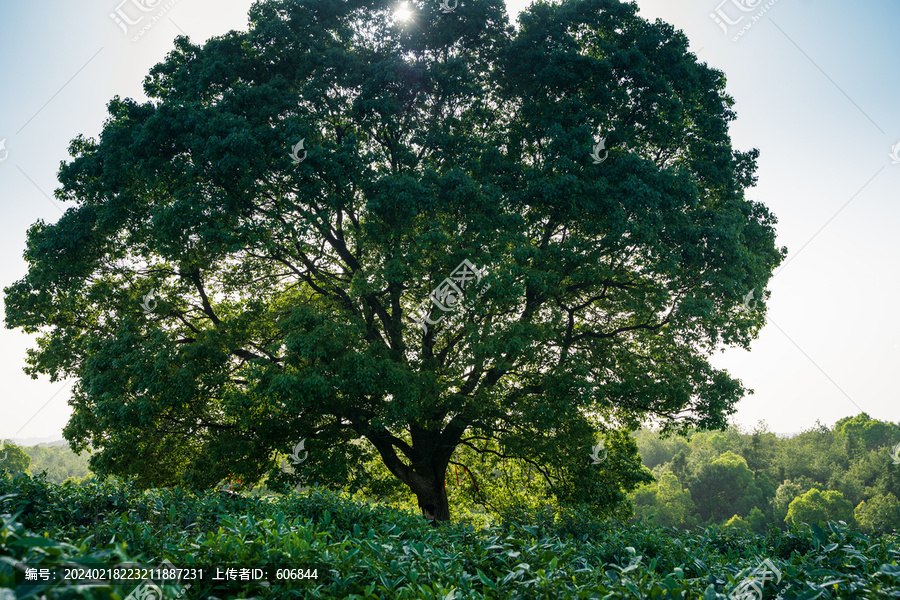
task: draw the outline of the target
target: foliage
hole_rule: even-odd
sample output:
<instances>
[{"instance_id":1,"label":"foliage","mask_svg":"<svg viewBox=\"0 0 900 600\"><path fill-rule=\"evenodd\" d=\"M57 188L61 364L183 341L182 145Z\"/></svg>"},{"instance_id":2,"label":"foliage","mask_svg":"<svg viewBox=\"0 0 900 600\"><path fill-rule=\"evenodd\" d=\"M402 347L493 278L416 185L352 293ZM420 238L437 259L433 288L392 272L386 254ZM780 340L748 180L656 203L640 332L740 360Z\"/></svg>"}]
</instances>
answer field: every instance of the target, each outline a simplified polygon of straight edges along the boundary
<instances>
[{"instance_id":1,"label":"foliage","mask_svg":"<svg viewBox=\"0 0 900 600\"><path fill-rule=\"evenodd\" d=\"M0 451L0 471L6 471L15 474L24 472L29 473L29 467L32 459L17 445L7 442L3 442Z\"/></svg>"},{"instance_id":2,"label":"foliage","mask_svg":"<svg viewBox=\"0 0 900 600\"><path fill-rule=\"evenodd\" d=\"M451 471L457 477L449 479L450 498L456 503L472 504L482 507L497 516L510 514L520 510L538 510L545 506L551 506L551 510L567 506L589 511L594 518L612 517L627 519L632 515L632 509L626 493L638 485L652 481L651 473L642 466L634 438L625 430L611 430L595 442L596 458L586 449L575 473L567 473L559 466L539 462L530 457L519 460L502 460L503 449L491 440L465 441L455 453ZM574 486L572 480L591 479L591 485Z\"/></svg>"},{"instance_id":3,"label":"foliage","mask_svg":"<svg viewBox=\"0 0 900 600\"><path fill-rule=\"evenodd\" d=\"M859 504L854 511L854 516L861 529L868 532L881 532L894 530L900 526L900 503L892 493L886 494L877 494L870 499Z\"/></svg>"},{"instance_id":4,"label":"foliage","mask_svg":"<svg viewBox=\"0 0 900 600\"><path fill-rule=\"evenodd\" d=\"M737 515L735 515L725 523L725 527L735 527L745 531L752 531L752 526L745 520Z\"/></svg>"},{"instance_id":5,"label":"foliage","mask_svg":"<svg viewBox=\"0 0 900 600\"><path fill-rule=\"evenodd\" d=\"M689 490L683 489L676 476L669 471L662 471L659 476L657 482L640 487L630 496L635 506L635 514L659 526L672 527L691 527L697 524L694 514L696 509Z\"/></svg>"},{"instance_id":6,"label":"foliage","mask_svg":"<svg viewBox=\"0 0 900 600\"><path fill-rule=\"evenodd\" d=\"M233 476L248 484L345 486L371 455L443 519L450 518L445 489L448 465L460 443L489 440L502 449L502 460L528 460L555 473L560 502L616 504L637 480L627 478L614 487L586 459L596 437L657 417L668 429L723 426L746 389L707 359L724 346L747 347L765 321L765 284L786 253L775 246L775 218L762 203L744 197L754 182L758 151L733 149L727 125L735 118L724 75L696 59L681 31L641 18L634 2L577 0L535 4L521 13L519 29L510 27L502 0L471 0L458 14L441 14L438 2L416 3L414 23L396 22L387 1L261 0L251 8L248 31L227 33L199 45L183 37L145 79L146 102L114 98L99 139L75 138L56 196L71 205L57 223L35 222L27 237L28 274L6 289L6 325L40 336L27 361L30 374L77 378L66 436L76 451L92 446L91 470L132 478L143 487L179 484L200 491ZM468 289L427 298L466 260ZM277 464L302 440L310 457L288 477ZM599 134L608 147L601 166L589 159ZM751 313L740 309L749 290L759 299Z\"/></svg>"},{"instance_id":7,"label":"foliage","mask_svg":"<svg viewBox=\"0 0 900 600\"><path fill-rule=\"evenodd\" d=\"M272 582L268 587L252 582L193 585L185 598L395 598L399 600L465 598L473 600L577 598L697 598L721 600L767 558L783 574L780 580L765 583L765 597L843 599L895 597L900 593L899 540L894 536L867 537L836 523L771 530L764 537L730 526L683 531L647 525L594 521L585 513L572 513L549 522L534 514L522 515L525 520L481 529L450 523L432 529L417 515L353 501L344 496L323 490L278 498L235 498L170 489L139 490L133 485L56 486L42 477L0 475L0 512L14 512L0 517L0 592L16 590L21 598L23 573L12 568L12 560L47 568L65 563L109 565L129 561L155 565L165 558L177 566L238 564L274 566L289 560L292 564L322 565L319 578L311 583ZM57 585L39 591L48 600L71 598L121 600L131 590L126 586L82 586L69 590ZM40 516L50 504L58 508Z\"/></svg>"},{"instance_id":8,"label":"foliage","mask_svg":"<svg viewBox=\"0 0 900 600\"><path fill-rule=\"evenodd\" d=\"M46 471L48 482L61 483L70 478L74 481L79 482L90 478L92 474L89 469L89 453L82 455L75 454L67 445L62 445L22 447L23 451L31 458L31 467L30 472L36 474Z\"/></svg>"},{"instance_id":9,"label":"foliage","mask_svg":"<svg viewBox=\"0 0 900 600\"><path fill-rule=\"evenodd\" d=\"M850 455L873 450L880 447L893 445L900 441L900 425L893 423L889 423L872 419L867 413L863 412L853 417L848 417L838 420L833 429L845 437L848 451Z\"/></svg>"},{"instance_id":10,"label":"foliage","mask_svg":"<svg viewBox=\"0 0 900 600\"><path fill-rule=\"evenodd\" d=\"M773 510L777 519L782 520L787 516L788 510L790 505L793 500L801 495L806 491L799 485L789 480L785 480L778 488L772 502Z\"/></svg>"},{"instance_id":11,"label":"foliage","mask_svg":"<svg viewBox=\"0 0 900 600\"><path fill-rule=\"evenodd\" d=\"M762 510L755 506L748 515L746 520L753 532L760 533L764 533L768 525L767 520Z\"/></svg>"},{"instance_id":12,"label":"foliage","mask_svg":"<svg viewBox=\"0 0 900 600\"><path fill-rule=\"evenodd\" d=\"M762 494L744 458L728 451L723 453L711 462L702 465L688 483L692 498L697 507L698 514L701 521L712 522L720 522L727 518L729 514L748 514L752 507L762 504L763 500Z\"/></svg>"},{"instance_id":13,"label":"foliage","mask_svg":"<svg viewBox=\"0 0 900 600\"><path fill-rule=\"evenodd\" d=\"M833 490L823 492L817 489L811 489L804 494L794 499L790 504L785 521L789 523L817 523L832 520L854 523L853 507L851 503L845 499L841 493Z\"/></svg>"},{"instance_id":14,"label":"foliage","mask_svg":"<svg viewBox=\"0 0 900 600\"><path fill-rule=\"evenodd\" d=\"M664 437L657 431L646 428L642 428L633 433L638 446L643 464L648 468L652 470L673 460L673 457L682 453L686 456L690 450L689 441L686 437L680 436Z\"/></svg>"},{"instance_id":15,"label":"foliage","mask_svg":"<svg viewBox=\"0 0 900 600\"><path fill-rule=\"evenodd\" d=\"M777 436L762 422L749 432L733 426L721 431L689 431L683 436L669 437L657 430L643 429L633 434L646 467L652 467L659 482L656 487L643 487L629 495L639 516L647 518L660 512L663 506L688 505L684 502L657 501L657 488L665 487L690 491L693 506L683 511L669 511L665 524L679 527L691 527L696 523L723 524L735 515L745 520L755 532L762 533L767 526L784 527L791 502L811 490L839 492L860 515L865 514L865 525L859 524L867 531L888 531L900 528L900 515L894 511L889 496L900 497L900 467L892 457L896 442L891 436L900 430L896 424L874 420L863 413L840 420L832 429L820 424L795 436ZM840 512L823 517L854 520L843 504ZM807 514L815 522L824 515L813 511Z\"/></svg>"}]
</instances>

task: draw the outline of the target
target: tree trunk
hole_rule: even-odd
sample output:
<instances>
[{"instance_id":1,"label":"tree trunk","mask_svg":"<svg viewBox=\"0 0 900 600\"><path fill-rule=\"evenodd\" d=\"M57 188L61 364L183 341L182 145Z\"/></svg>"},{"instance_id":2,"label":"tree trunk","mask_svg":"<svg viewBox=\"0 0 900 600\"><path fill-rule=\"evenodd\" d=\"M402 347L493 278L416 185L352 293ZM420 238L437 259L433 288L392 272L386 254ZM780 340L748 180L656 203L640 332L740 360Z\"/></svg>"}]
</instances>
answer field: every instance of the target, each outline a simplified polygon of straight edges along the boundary
<instances>
[{"instance_id":1,"label":"tree trunk","mask_svg":"<svg viewBox=\"0 0 900 600\"><path fill-rule=\"evenodd\" d=\"M428 479L420 477L418 483L409 486L416 496L420 509L429 506L434 506L435 521L449 521L450 517L449 505L445 483L445 473Z\"/></svg>"},{"instance_id":2,"label":"tree trunk","mask_svg":"<svg viewBox=\"0 0 900 600\"><path fill-rule=\"evenodd\" d=\"M434 507L433 513L436 521L449 521L450 514L445 481L447 468L454 450L465 429L465 425L451 422L441 434L419 428L412 428L411 435L413 442L412 446L383 429L365 432L366 436L378 451L391 473L408 486L417 499L420 509L430 506ZM409 463L402 461L396 451L399 447Z\"/></svg>"}]
</instances>

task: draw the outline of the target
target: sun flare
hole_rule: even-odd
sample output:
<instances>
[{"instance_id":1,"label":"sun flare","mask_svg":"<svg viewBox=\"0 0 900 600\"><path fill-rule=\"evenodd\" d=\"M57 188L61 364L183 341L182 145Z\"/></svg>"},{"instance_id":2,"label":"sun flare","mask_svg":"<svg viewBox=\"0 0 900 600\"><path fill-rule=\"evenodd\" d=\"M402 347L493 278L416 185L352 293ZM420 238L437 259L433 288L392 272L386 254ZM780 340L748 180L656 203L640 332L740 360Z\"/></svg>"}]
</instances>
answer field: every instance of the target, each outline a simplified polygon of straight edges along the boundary
<instances>
[{"instance_id":1,"label":"sun flare","mask_svg":"<svg viewBox=\"0 0 900 600\"><path fill-rule=\"evenodd\" d=\"M409 6L409 3L404 1L405 2L401 2L397 9L395 10L394 15L396 21L408 21L412 15L412 11Z\"/></svg>"}]
</instances>

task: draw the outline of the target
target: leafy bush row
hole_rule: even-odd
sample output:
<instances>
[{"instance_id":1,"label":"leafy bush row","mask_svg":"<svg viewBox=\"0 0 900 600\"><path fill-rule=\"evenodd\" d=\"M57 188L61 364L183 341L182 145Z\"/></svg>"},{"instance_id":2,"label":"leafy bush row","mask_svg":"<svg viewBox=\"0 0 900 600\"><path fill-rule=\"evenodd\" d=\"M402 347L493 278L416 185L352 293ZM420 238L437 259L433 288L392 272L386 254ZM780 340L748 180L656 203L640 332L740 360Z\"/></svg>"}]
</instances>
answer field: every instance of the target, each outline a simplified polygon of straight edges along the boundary
<instances>
[{"instance_id":1,"label":"leafy bush row","mask_svg":"<svg viewBox=\"0 0 900 600\"><path fill-rule=\"evenodd\" d=\"M868 537L841 524L769 531L765 537L730 527L685 531L644 525L593 521L584 513L543 510L508 518L500 525L478 529L458 523L431 529L416 515L318 490L277 498L233 498L214 493L199 496L177 489L138 491L127 485L96 484L83 488L53 485L38 477L0 475L0 513L4 513L0 538L0 589L15 590L16 597L28 597L12 565L17 561L44 567L72 561L113 563L130 560L156 565L165 558L178 566L320 566L319 579L302 583L241 582L229 585L194 585L187 593L187 598L433 598L443 600L465 598L684 598L723 599L767 558L781 576L765 583L764 598L857 598L900 597L897 539L892 536ZM41 591L45 598L89 598L122 600L130 590L109 586L76 590L57 587Z\"/></svg>"}]
</instances>

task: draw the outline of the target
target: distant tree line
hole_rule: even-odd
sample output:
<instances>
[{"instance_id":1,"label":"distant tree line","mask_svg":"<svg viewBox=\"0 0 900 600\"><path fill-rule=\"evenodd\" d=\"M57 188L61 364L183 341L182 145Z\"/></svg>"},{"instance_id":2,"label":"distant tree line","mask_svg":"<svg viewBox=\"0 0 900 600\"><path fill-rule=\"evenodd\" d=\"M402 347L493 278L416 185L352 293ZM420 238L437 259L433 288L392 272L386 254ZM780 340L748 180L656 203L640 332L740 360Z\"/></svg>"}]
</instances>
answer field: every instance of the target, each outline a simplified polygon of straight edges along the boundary
<instances>
[{"instance_id":1,"label":"distant tree line","mask_svg":"<svg viewBox=\"0 0 900 600\"><path fill-rule=\"evenodd\" d=\"M656 480L629 493L636 515L657 524L682 528L715 524L727 524L760 532L770 524L785 526L792 523L842 520L870 533L900 529L900 464L893 449L900 441L900 425L871 418L867 413L838 420L832 429L820 424L793 437L779 437L762 422L749 433L735 427L720 432L693 431L686 437L663 438L654 430L642 429L634 434L644 465L653 472Z\"/></svg>"},{"instance_id":2,"label":"distant tree line","mask_svg":"<svg viewBox=\"0 0 900 600\"><path fill-rule=\"evenodd\" d=\"M4 446L0 453L0 471L8 471L15 474L23 472L30 474L46 473L48 482L61 483L70 480L75 483L80 483L93 476L88 466L90 454L86 452L81 455L75 454L67 445L51 446L20 446L4 441Z\"/></svg>"},{"instance_id":3,"label":"distant tree line","mask_svg":"<svg viewBox=\"0 0 900 600\"><path fill-rule=\"evenodd\" d=\"M779 437L763 421L749 432L733 426L723 431L689 431L686 436L664 437L652 429L640 429L632 436L607 436L604 463L593 467L618 477L627 470L636 478L642 465L625 460L638 450L644 466L655 478L620 498L606 499L616 510L606 511L605 516L628 517L632 504L634 516L656 524L684 528L722 524L762 532L771 524L785 527L792 523L842 520L864 531L879 533L900 529L900 461L894 448L900 443L900 424L881 421L864 413L839 420L832 428L819 424L793 437ZM552 500L538 471L525 464L501 469L499 464L482 465L464 453L454 479L450 483L451 495L497 513L506 513L516 504L538 506ZM88 466L89 454L76 455L68 446L19 447L6 441L0 455L0 470L33 474L45 472L49 481L82 483L94 477ZM373 499L390 500L401 491L367 478L347 487Z\"/></svg>"}]
</instances>

